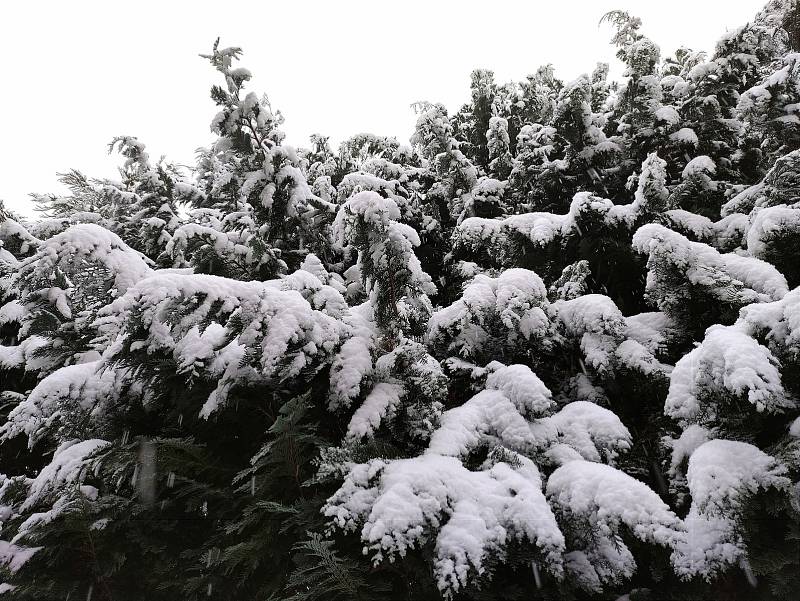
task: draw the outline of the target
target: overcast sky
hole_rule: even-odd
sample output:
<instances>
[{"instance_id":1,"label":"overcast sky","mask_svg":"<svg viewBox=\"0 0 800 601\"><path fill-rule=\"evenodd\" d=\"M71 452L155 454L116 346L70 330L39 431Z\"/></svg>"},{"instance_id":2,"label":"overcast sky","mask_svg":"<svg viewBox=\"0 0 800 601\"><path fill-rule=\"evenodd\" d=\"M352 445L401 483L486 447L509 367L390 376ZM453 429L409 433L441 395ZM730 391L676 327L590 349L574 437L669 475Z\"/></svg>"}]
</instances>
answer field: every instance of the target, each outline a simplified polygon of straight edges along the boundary
<instances>
[{"instance_id":1,"label":"overcast sky","mask_svg":"<svg viewBox=\"0 0 800 601\"><path fill-rule=\"evenodd\" d=\"M442 101L452 112L468 98L469 72L476 67L493 69L499 82L522 78L542 64L553 63L559 76L567 80L592 70L597 60L610 62L615 75L621 72L609 42L610 26L597 27L599 18L609 9L624 8L643 18L644 30L668 55L681 45L710 51L721 34L750 20L766 0L578 0L472 1L400 0L393 2L336 0L234 1L81 1L0 1L0 55L3 59L0 111L3 123L0 144L0 197L13 209L30 214L27 192L61 192L55 173L74 167L94 176L115 177L118 157L108 157L105 147L114 135L134 135L147 144L151 157L165 155L178 162L192 164L196 148L210 141L209 123L216 111L207 93L217 74L198 54L209 51L217 35L223 46L241 46L245 52L241 64L255 73L249 89L268 93L273 106L284 113L288 144L305 145L311 132L328 134L335 144L350 135L366 131L408 140L416 118L408 105L418 100Z\"/></svg>"}]
</instances>

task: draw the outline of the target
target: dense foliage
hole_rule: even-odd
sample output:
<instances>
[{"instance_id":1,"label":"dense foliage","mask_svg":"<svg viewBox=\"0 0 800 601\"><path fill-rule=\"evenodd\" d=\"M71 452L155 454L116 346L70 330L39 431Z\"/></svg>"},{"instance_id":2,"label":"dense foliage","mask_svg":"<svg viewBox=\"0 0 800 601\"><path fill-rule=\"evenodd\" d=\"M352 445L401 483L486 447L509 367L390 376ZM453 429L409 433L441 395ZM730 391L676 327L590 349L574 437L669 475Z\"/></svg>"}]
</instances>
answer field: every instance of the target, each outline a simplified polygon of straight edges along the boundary
<instances>
[{"instance_id":1,"label":"dense foliage","mask_svg":"<svg viewBox=\"0 0 800 601\"><path fill-rule=\"evenodd\" d=\"M451 116L442 104L420 103L409 146L379 135L357 134L334 151L322 134L305 150L285 144L281 114L248 88L251 72L238 66L241 50L215 46L205 58L222 76L210 93L220 110L210 123L216 141L200 151L193 171L150 157L142 141L123 135L109 145L122 159L119 181L94 179L74 170L61 176L69 195L33 195L43 218L26 220L0 207L0 595L12 600L120 600L621 599L795 600L800 580L800 76L799 9L792 0L774 0L750 23L723 36L711 57L685 48L665 58L634 16L617 10L604 17L626 70L622 82L607 82L608 65L565 83L546 65L522 81L499 85L487 69L472 73L469 102Z\"/></svg>"}]
</instances>

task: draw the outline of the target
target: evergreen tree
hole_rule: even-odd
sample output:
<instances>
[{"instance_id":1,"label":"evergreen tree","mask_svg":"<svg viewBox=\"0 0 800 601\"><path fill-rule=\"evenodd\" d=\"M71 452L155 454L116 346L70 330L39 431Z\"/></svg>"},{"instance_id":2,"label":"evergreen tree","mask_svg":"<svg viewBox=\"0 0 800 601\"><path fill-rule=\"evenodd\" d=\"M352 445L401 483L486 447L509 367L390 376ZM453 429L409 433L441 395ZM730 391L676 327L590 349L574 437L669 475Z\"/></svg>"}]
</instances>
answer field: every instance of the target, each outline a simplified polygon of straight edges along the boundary
<instances>
[{"instance_id":1,"label":"evergreen tree","mask_svg":"<svg viewBox=\"0 0 800 601\"><path fill-rule=\"evenodd\" d=\"M547 65L521 81L498 85L489 70L473 72L469 100L452 118L441 104L419 103L412 142L361 132L333 150L327 137L315 133L307 150L286 145L280 113L245 88L251 73L234 65L242 50L215 46L206 58L225 79L212 89L215 141L200 152L191 176L164 160L153 162L136 137L117 137L110 146L124 157L120 181L94 179L74 169L60 176L65 195L33 195L42 216L28 221L0 206L0 591L6 599L273 600L493 599L789 601L800 586L800 261L800 149L797 144L796 1L771 0L752 22L725 35L710 58L682 47L664 61L637 18L619 10L608 14L626 81L609 83L607 64L565 85Z\"/></svg>"}]
</instances>

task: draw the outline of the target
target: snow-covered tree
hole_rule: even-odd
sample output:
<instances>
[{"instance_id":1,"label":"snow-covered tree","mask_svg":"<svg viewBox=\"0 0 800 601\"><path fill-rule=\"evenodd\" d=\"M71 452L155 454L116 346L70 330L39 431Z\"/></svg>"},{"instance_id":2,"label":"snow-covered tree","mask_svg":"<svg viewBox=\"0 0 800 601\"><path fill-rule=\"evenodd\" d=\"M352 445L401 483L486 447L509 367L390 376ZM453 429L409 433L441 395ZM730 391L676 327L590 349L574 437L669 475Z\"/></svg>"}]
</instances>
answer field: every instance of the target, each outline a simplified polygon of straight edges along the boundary
<instances>
[{"instance_id":1,"label":"snow-covered tree","mask_svg":"<svg viewBox=\"0 0 800 601\"><path fill-rule=\"evenodd\" d=\"M400 211L396 203L373 192L366 191L357 193L341 206L335 225L340 246L353 246L358 252L358 268L369 300L376 324L390 337L402 332L413 334L425 326L431 310L430 295L435 294L436 288L430 278L422 269L413 249L420 244L418 233L410 227L399 222Z\"/></svg>"},{"instance_id":2,"label":"snow-covered tree","mask_svg":"<svg viewBox=\"0 0 800 601\"><path fill-rule=\"evenodd\" d=\"M225 80L212 89L214 139L191 169L153 160L134 136L111 142L123 158L119 181L92 178L75 169L61 175L65 195L34 195L40 218L23 218L0 206L0 595L27 601L94 599L337 601L529 599L580 600L714 599L789 601L800 587L800 260L800 151L797 147L797 2L771 0L750 24L725 34L711 57L682 47L664 61L638 19L622 11L608 13L625 80L610 82L608 64L565 85L548 64L522 80L499 84L487 69L473 72L468 102L453 116L440 104L416 103L417 123L408 146L399 138L358 132L333 149L327 136L314 134L307 149L287 145L279 111L245 88L252 74L234 65L242 50L216 46L206 58Z\"/></svg>"},{"instance_id":3,"label":"snow-covered tree","mask_svg":"<svg viewBox=\"0 0 800 601\"><path fill-rule=\"evenodd\" d=\"M110 145L110 151L116 150L126 159L120 171L123 180L121 187L110 183L104 185L104 192L119 206L125 206L125 217L121 218L120 234L130 245L161 265L171 266L173 262L167 251L174 234L181 224L178 214L181 204L187 204L199 199L201 195L192 185L183 178L176 167L161 160L153 166L143 144L134 137L123 136L114 139Z\"/></svg>"},{"instance_id":4,"label":"snow-covered tree","mask_svg":"<svg viewBox=\"0 0 800 601\"><path fill-rule=\"evenodd\" d=\"M220 108L211 125L218 138L212 146L202 151L198 167L198 176L203 195L195 205L223 211L222 230L190 224L180 231L184 247L200 257L195 263L206 271L239 277L265 277L298 266L308 251L326 257L325 237L315 235L315 229L324 228L332 220L333 206L312 193L302 169L302 161L294 147L283 144L285 135L280 129L283 119L281 113L273 110L266 96L259 99L255 92L244 93L244 87L252 74L243 67L233 68L233 62L242 54L239 48L220 48L216 42L211 55L202 55L224 76L225 86L212 86L211 97Z\"/></svg>"}]
</instances>

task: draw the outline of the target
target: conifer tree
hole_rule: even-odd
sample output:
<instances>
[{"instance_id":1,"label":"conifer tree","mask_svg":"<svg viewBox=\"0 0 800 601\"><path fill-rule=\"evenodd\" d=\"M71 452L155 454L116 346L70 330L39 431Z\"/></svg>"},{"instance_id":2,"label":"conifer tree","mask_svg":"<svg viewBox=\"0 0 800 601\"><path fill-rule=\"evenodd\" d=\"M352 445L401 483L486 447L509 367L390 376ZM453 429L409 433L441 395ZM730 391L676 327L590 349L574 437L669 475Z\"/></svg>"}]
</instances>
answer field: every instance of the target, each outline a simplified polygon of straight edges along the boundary
<instances>
[{"instance_id":1,"label":"conifer tree","mask_svg":"<svg viewBox=\"0 0 800 601\"><path fill-rule=\"evenodd\" d=\"M519 82L496 84L490 70L474 71L468 102L452 118L441 104L419 103L411 146L389 136L359 132L333 149L328 138L315 133L307 150L286 145L280 113L245 88L251 73L234 65L242 50L215 46L207 58L225 80L211 92L220 110L211 127L216 136L190 173L149 157L136 137L118 137L110 145L124 157L120 181L95 179L75 169L60 176L67 194L32 196L42 212L32 220L0 207L0 593L11 600L348 600L624 599L789 601L798 589L800 526L800 151L796 143L796 2L771 0L752 22L725 35L710 58L682 47L664 61L636 17L618 10L608 14L626 81L609 81L607 64L565 85L547 65Z\"/></svg>"}]
</instances>

